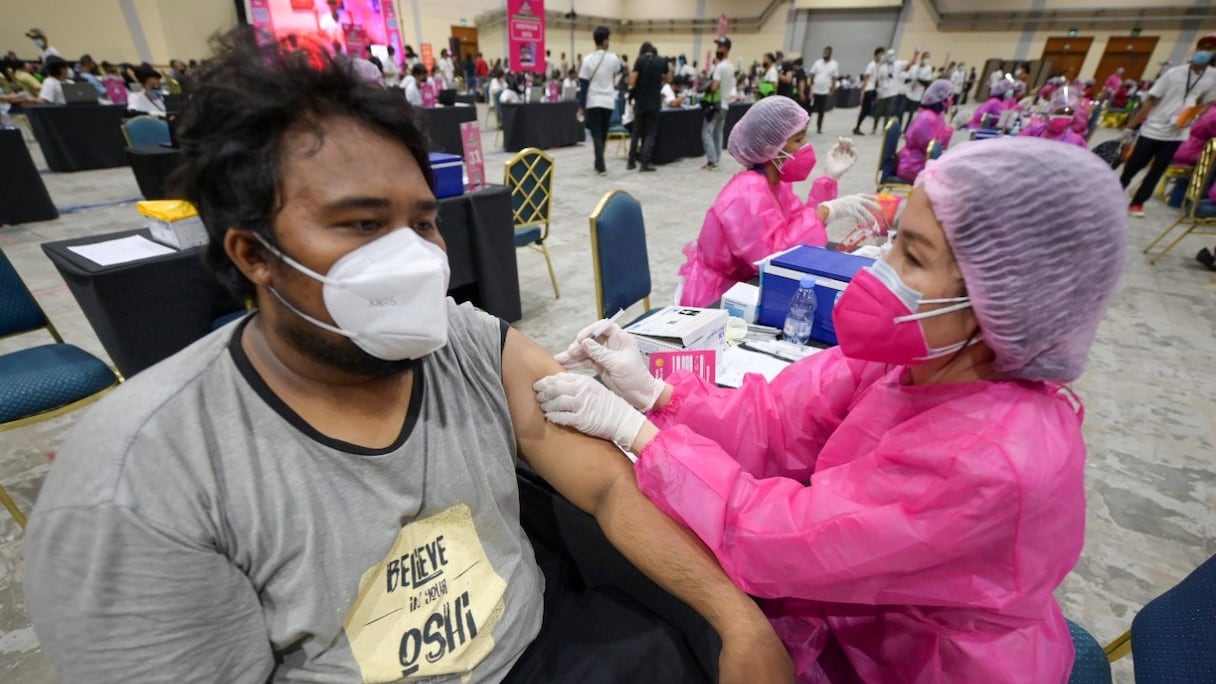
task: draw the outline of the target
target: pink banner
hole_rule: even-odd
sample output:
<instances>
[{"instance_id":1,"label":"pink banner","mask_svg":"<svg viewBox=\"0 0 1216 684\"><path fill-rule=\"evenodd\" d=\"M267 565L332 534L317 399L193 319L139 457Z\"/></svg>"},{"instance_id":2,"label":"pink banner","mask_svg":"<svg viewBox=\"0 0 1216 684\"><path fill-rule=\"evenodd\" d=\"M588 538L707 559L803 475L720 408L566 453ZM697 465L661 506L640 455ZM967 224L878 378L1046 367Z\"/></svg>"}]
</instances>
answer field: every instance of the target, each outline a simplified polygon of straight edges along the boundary
<instances>
[{"instance_id":1,"label":"pink banner","mask_svg":"<svg viewBox=\"0 0 1216 684\"><path fill-rule=\"evenodd\" d=\"M474 191L483 188L486 184L479 126L476 121L460 123L460 129L464 153L464 165L468 180L468 191Z\"/></svg>"},{"instance_id":2,"label":"pink banner","mask_svg":"<svg viewBox=\"0 0 1216 684\"><path fill-rule=\"evenodd\" d=\"M510 67L516 71L526 71L543 73L545 69L545 21L543 0L507 0L507 19Z\"/></svg>"},{"instance_id":3,"label":"pink banner","mask_svg":"<svg viewBox=\"0 0 1216 684\"><path fill-rule=\"evenodd\" d=\"M727 35L728 29L728 19L726 14L722 13L720 16L718 26L718 37L723 37Z\"/></svg>"},{"instance_id":4,"label":"pink banner","mask_svg":"<svg viewBox=\"0 0 1216 684\"><path fill-rule=\"evenodd\" d=\"M394 4L392 0L382 0L381 5L384 17L386 30L386 40L387 44L393 46L396 53L394 59L397 60L397 66L400 68L404 54Z\"/></svg>"},{"instance_id":5,"label":"pink banner","mask_svg":"<svg viewBox=\"0 0 1216 684\"><path fill-rule=\"evenodd\" d=\"M423 107L426 109L431 109L435 108L437 99L433 83L428 80L428 81L419 85L420 92L422 99Z\"/></svg>"},{"instance_id":6,"label":"pink banner","mask_svg":"<svg viewBox=\"0 0 1216 684\"><path fill-rule=\"evenodd\" d=\"M268 35L274 36L274 29L269 0L249 0L249 4L250 12L248 18L252 25L261 32L265 32Z\"/></svg>"}]
</instances>

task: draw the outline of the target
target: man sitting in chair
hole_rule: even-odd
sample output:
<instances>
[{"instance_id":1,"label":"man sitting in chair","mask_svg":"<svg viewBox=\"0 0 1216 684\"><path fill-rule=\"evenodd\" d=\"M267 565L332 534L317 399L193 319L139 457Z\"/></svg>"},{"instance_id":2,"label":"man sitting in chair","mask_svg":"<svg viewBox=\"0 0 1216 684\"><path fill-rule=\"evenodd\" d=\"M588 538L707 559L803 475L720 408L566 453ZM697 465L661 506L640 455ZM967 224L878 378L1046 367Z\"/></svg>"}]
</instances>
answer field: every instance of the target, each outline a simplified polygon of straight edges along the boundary
<instances>
[{"instance_id":1,"label":"man sitting in chair","mask_svg":"<svg viewBox=\"0 0 1216 684\"><path fill-rule=\"evenodd\" d=\"M183 152L182 187L210 230L209 260L218 276L260 308L132 379L83 416L62 449L39 497L26 538L26 604L45 651L64 681L110 682L425 681L431 682L704 681L679 637L648 611L616 594L574 593L557 558L531 543L521 526L514 456L518 455L574 504L595 516L607 537L641 570L704 616L722 637L721 682L792 682L790 658L754 602L735 587L696 538L661 514L637 489L630 462L612 445L545 422L532 390L533 381L561 370L549 353L496 318L446 298L449 273L424 137L401 98L360 81L345 60L257 45L252 32L239 32L217 47L216 60L199 72L178 133Z\"/></svg>"}]
</instances>

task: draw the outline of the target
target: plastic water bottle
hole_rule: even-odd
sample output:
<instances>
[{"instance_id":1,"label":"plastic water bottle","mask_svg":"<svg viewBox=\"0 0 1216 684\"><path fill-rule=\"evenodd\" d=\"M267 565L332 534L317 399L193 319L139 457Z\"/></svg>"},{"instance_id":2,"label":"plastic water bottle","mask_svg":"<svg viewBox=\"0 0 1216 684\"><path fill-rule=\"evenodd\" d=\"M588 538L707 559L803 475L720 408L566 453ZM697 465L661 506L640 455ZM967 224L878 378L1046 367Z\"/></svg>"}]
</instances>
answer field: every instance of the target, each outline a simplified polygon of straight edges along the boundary
<instances>
[{"instance_id":1,"label":"plastic water bottle","mask_svg":"<svg viewBox=\"0 0 1216 684\"><path fill-rule=\"evenodd\" d=\"M787 316L784 323L783 334L785 340L798 345L806 345L810 336L816 307L815 280L814 276L805 276L800 280L799 288L791 300Z\"/></svg>"}]
</instances>

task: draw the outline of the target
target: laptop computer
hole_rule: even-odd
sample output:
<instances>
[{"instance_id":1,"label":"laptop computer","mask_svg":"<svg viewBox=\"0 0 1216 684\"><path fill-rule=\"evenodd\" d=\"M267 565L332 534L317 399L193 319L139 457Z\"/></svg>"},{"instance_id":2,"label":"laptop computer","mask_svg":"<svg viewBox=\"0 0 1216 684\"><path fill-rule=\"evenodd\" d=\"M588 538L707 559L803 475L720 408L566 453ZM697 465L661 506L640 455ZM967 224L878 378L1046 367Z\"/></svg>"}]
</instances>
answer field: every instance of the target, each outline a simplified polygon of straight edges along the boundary
<instances>
[{"instance_id":1,"label":"laptop computer","mask_svg":"<svg viewBox=\"0 0 1216 684\"><path fill-rule=\"evenodd\" d=\"M575 86L565 86L562 91L562 100L572 101L577 100L579 88Z\"/></svg>"},{"instance_id":2,"label":"laptop computer","mask_svg":"<svg viewBox=\"0 0 1216 684\"><path fill-rule=\"evenodd\" d=\"M541 85L533 85L531 88L531 93L528 102L545 102L545 87Z\"/></svg>"},{"instance_id":3,"label":"laptop computer","mask_svg":"<svg viewBox=\"0 0 1216 684\"><path fill-rule=\"evenodd\" d=\"M98 101L98 96L96 91L92 85L88 83L63 83L62 88L65 100L67 104L96 104Z\"/></svg>"}]
</instances>

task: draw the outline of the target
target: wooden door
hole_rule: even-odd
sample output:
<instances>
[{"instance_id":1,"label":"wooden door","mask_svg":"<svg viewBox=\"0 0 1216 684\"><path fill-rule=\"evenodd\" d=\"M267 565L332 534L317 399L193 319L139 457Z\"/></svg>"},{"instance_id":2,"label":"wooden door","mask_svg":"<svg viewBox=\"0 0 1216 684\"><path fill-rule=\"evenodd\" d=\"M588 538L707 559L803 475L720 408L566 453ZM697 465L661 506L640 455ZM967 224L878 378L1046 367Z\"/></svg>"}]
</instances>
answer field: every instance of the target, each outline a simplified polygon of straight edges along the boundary
<instances>
[{"instance_id":1,"label":"wooden door","mask_svg":"<svg viewBox=\"0 0 1216 684\"><path fill-rule=\"evenodd\" d=\"M1052 64L1051 73L1047 77L1063 76L1070 82L1078 77L1087 55L1093 42L1093 37L1052 37L1047 40L1041 59L1046 62L1050 60Z\"/></svg>"},{"instance_id":2,"label":"wooden door","mask_svg":"<svg viewBox=\"0 0 1216 684\"><path fill-rule=\"evenodd\" d=\"M1150 60L1160 37L1153 36L1129 37L1109 37L1103 56L1093 77L1100 88L1108 77L1119 68L1124 68L1124 79L1141 80L1145 75L1154 76L1156 73L1150 73Z\"/></svg>"},{"instance_id":3,"label":"wooden door","mask_svg":"<svg viewBox=\"0 0 1216 684\"><path fill-rule=\"evenodd\" d=\"M467 56L471 55L475 57L478 52L478 36L477 29L473 27L469 27L452 25L450 28L452 38L459 42L458 49L458 53L461 59L465 59Z\"/></svg>"}]
</instances>

